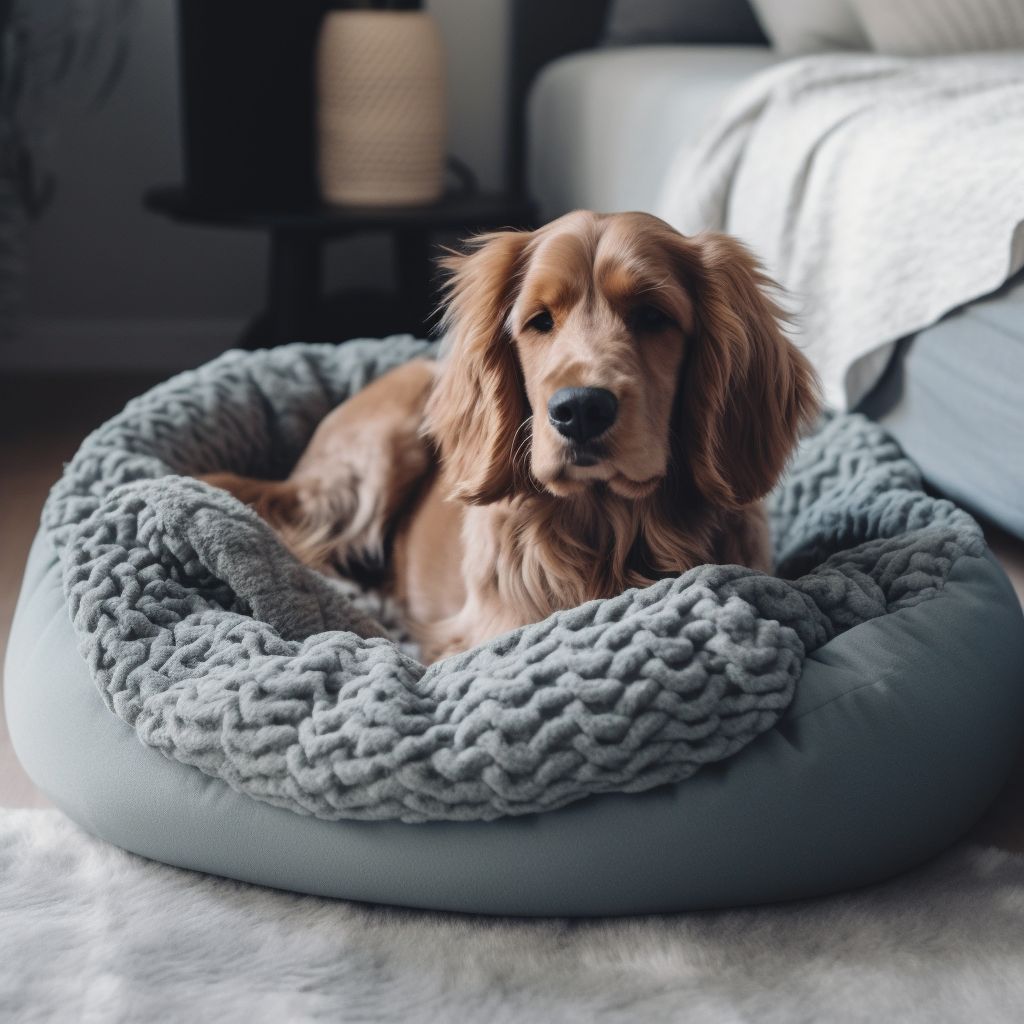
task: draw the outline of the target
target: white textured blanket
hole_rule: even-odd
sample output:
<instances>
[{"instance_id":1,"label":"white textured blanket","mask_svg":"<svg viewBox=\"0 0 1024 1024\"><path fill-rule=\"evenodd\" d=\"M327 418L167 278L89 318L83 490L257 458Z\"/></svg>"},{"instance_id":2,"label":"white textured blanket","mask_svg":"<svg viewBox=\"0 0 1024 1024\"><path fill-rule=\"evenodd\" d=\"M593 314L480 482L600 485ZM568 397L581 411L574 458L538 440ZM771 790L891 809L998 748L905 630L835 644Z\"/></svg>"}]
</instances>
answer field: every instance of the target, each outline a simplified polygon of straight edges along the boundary
<instances>
[{"instance_id":1,"label":"white textured blanket","mask_svg":"<svg viewBox=\"0 0 1024 1024\"><path fill-rule=\"evenodd\" d=\"M755 909L591 921L513 920L396 910L284 893L155 864L91 838L56 811L0 811L0 1018L7 1024L50 1021L167 1024L298 1024L315 1021L456 1024L637 1024L739 1024L745 1022L953 1024L1018 1024L1024 1004L1024 858L979 847L961 847L919 870L883 885L823 899Z\"/></svg>"},{"instance_id":2,"label":"white textured blanket","mask_svg":"<svg viewBox=\"0 0 1024 1024\"><path fill-rule=\"evenodd\" d=\"M1024 51L919 59L853 54L806 57L771 68L742 84L676 154L664 183L658 214L687 235L707 229L726 230L753 246L771 274L792 295L799 341L822 376L827 402L838 409L853 407L878 379L893 342L928 326L950 310L996 289L1024 264Z\"/></svg>"}]
</instances>

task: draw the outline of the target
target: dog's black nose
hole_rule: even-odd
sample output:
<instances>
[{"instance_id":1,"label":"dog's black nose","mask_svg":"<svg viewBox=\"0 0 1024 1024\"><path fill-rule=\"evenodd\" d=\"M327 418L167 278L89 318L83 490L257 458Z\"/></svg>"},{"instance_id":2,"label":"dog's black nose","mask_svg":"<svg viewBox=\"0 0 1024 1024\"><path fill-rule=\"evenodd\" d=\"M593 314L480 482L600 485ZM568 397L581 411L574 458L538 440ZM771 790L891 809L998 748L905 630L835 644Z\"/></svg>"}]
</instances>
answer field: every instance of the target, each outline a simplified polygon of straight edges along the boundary
<instances>
[{"instance_id":1,"label":"dog's black nose","mask_svg":"<svg viewBox=\"0 0 1024 1024\"><path fill-rule=\"evenodd\" d=\"M618 401L613 393L603 388L581 387L562 388L554 394L548 404L549 421L562 435L581 443L588 441L605 432L615 421L618 409Z\"/></svg>"}]
</instances>

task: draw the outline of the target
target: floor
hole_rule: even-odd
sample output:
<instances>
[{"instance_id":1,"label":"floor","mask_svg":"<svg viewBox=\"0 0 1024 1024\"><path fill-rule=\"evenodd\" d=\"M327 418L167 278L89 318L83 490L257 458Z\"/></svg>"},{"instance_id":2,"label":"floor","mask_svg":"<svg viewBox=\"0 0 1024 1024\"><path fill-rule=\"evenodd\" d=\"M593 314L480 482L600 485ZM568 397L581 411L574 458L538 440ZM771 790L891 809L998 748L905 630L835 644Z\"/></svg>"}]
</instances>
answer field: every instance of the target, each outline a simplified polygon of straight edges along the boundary
<instances>
[{"instance_id":1,"label":"floor","mask_svg":"<svg viewBox=\"0 0 1024 1024\"><path fill-rule=\"evenodd\" d=\"M157 383L159 376L0 375L0 670L26 559L47 493L86 435L122 408L126 401ZM23 771L13 753L0 702L0 807L52 807Z\"/></svg>"},{"instance_id":2,"label":"floor","mask_svg":"<svg viewBox=\"0 0 1024 1024\"><path fill-rule=\"evenodd\" d=\"M91 376L29 375L0 375L0 666L4 652L26 558L46 495L84 437L122 407L128 399L154 385L159 378L151 375L102 375ZM978 837L1024 853L1024 755L1008 785L975 831ZM12 749L0 703L0 807L47 807L52 805L21 769ZM995 527L986 529L990 546L1006 570L1024 604L1024 543Z\"/></svg>"}]
</instances>

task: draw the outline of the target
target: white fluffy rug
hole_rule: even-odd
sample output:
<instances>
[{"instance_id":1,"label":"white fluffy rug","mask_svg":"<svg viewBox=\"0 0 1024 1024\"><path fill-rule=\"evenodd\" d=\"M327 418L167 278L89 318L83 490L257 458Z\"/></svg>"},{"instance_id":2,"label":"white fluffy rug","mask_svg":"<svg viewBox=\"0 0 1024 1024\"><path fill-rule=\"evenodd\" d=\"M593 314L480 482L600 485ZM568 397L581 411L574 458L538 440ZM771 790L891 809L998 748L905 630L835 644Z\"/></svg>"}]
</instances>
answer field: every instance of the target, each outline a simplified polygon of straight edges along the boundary
<instances>
[{"instance_id":1,"label":"white fluffy rug","mask_svg":"<svg viewBox=\"0 0 1024 1024\"><path fill-rule=\"evenodd\" d=\"M252 1024L307 1021L526 1024L584 1021L705 1024L823 1022L1020 1022L1024 1017L1024 858L977 847L961 848L896 881L837 897L749 910L593 921L491 919L390 909L288 894L163 866L123 852L84 833L56 811L1 810L0 815L0 1018L7 1024L39 1021Z\"/></svg>"}]
</instances>

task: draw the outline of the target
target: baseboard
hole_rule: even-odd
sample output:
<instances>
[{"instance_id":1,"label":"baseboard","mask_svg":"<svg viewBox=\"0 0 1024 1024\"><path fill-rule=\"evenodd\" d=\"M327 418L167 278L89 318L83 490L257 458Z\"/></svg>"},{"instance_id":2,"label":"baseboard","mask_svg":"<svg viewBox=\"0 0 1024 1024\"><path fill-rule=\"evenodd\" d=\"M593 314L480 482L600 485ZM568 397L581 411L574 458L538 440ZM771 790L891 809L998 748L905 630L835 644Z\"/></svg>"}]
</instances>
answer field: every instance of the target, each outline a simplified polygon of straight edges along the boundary
<instances>
[{"instance_id":1,"label":"baseboard","mask_svg":"<svg viewBox=\"0 0 1024 1024\"><path fill-rule=\"evenodd\" d=\"M0 340L0 370L37 371L159 371L174 372L198 366L233 346L248 322L242 318L155 319L30 319L25 321L20 335L10 340Z\"/></svg>"}]
</instances>

